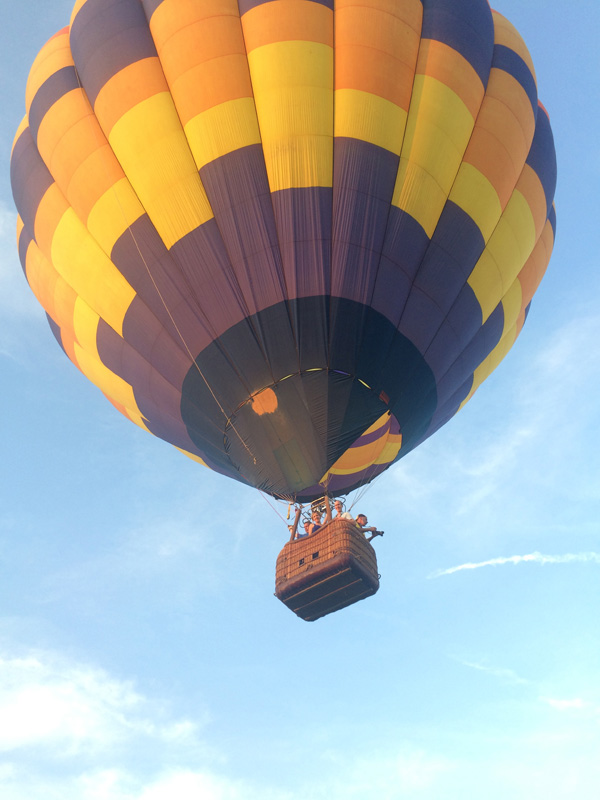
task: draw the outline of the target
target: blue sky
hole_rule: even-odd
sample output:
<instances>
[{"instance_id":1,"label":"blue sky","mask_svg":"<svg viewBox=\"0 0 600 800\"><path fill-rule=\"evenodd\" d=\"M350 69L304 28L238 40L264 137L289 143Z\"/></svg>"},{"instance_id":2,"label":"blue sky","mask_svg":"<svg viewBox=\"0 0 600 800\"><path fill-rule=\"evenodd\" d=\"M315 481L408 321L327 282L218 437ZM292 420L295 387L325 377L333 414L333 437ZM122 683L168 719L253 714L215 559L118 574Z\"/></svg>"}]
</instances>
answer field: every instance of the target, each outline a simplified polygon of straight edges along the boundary
<instances>
[{"instance_id":1,"label":"blue sky","mask_svg":"<svg viewBox=\"0 0 600 800\"><path fill-rule=\"evenodd\" d=\"M16 252L8 164L13 135L23 113L25 76L40 45L69 19L71 0L24 0L5 9L0 59L2 181L0 185L0 335L2 448L0 502L0 794L4 800L312 800L456 800L473 797L489 800L597 800L600 783L600 571L600 421L600 293L597 188L600 175L597 38L600 10L596 0L581 0L568 7L557 0L499 0L497 7L516 25L529 45L537 71L540 96L551 116L558 157L558 234L554 255L519 342L466 408L435 436L376 482L359 505L386 534L375 542L383 581L376 597L312 624L301 622L273 597L275 559L287 535L284 523L263 496L201 468L121 418L60 352L23 278Z\"/></svg>"}]
</instances>

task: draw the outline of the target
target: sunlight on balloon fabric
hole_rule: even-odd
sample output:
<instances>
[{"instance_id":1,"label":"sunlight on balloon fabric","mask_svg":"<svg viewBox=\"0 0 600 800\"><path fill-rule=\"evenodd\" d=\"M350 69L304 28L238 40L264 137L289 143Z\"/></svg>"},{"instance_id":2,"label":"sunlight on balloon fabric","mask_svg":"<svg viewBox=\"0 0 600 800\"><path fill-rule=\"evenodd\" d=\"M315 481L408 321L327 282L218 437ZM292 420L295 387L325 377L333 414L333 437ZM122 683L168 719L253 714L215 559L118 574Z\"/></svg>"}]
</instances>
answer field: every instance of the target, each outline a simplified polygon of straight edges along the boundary
<instances>
[{"instance_id":1,"label":"sunlight on balloon fabric","mask_svg":"<svg viewBox=\"0 0 600 800\"><path fill-rule=\"evenodd\" d=\"M538 101L536 80L528 50L513 26L481 0L338 0L259 0L77 0L70 23L44 46L32 67L26 91L26 116L17 133L10 166L18 218L19 253L25 274L64 352L126 417L209 468L280 497L307 500L328 492L342 495L373 479L453 417L507 353L523 326L533 296L549 262L554 240L556 165L549 117Z\"/></svg>"}]
</instances>

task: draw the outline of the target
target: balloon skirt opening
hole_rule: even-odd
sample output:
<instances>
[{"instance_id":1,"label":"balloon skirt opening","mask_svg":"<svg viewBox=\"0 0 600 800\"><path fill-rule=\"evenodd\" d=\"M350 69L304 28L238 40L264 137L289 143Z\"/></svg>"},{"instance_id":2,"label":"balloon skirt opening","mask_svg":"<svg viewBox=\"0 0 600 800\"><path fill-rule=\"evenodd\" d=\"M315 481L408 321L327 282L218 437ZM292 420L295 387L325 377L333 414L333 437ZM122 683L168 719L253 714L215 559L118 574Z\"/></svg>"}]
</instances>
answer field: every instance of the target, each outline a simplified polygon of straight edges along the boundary
<instances>
[{"instance_id":1,"label":"balloon skirt opening","mask_svg":"<svg viewBox=\"0 0 600 800\"><path fill-rule=\"evenodd\" d=\"M181 415L189 437L208 466L275 496L304 502L323 495L322 481L330 469L352 446L368 447L382 432L369 434L368 441L357 442L372 425L389 413L396 435L402 434L402 447L410 448L427 431L437 402L434 376L419 351L388 319L362 304L340 298L308 297L269 307L226 331L197 356L182 385ZM397 456L397 451L388 459L364 459L364 449L350 468L344 467L326 486L335 494L345 494L377 476Z\"/></svg>"}]
</instances>

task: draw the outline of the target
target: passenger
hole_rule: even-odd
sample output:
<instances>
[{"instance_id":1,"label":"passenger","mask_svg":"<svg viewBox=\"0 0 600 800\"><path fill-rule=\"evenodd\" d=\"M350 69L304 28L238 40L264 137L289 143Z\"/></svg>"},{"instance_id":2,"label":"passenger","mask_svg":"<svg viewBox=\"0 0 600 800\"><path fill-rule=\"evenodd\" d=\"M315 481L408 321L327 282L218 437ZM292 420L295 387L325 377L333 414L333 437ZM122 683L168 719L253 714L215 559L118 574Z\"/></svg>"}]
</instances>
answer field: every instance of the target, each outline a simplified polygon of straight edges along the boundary
<instances>
[{"instance_id":1,"label":"passenger","mask_svg":"<svg viewBox=\"0 0 600 800\"><path fill-rule=\"evenodd\" d=\"M362 514L358 514L356 519L356 523L360 531L365 535L366 532L371 532L371 536L367 537L367 541L371 541L375 536L380 536L384 534L384 531L379 531L374 527L365 527L368 522L366 515Z\"/></svg>"},{"instance_id":2,"label":"passenger","mask_svg":"<svg viewBox=\"0 0 600 800\"><path fill-rule=\"evenodd\" d=\"M304 533L299 533L299 531L296 535L296 539L305 538L309 535L309 528L311 524L310 520L305 520L303 524L304 528Z\"/></svg>"},{"instance_id":3,"label":"passenger","mask_svg":"<svg viewBox=\"0 0 600 800\"><path fill-rule=\"evenodd\" d=\"M343 511L343 505L342 501L338 499L334 501L335 519L346 519L354 522L354 519L351 514L347 511Z\"/></svg>"},{"instance_id":4,"label":"passenger","mask_svg":"<svg viewBox=\"0 0 600 800\"><path fill-rule=\"evenodd\" d=\"M308 536L314 535L322 526L321 521L321 513L315 509L312 513L312 523L310 523L308 530Z\"/></svg>"}]
</instances>

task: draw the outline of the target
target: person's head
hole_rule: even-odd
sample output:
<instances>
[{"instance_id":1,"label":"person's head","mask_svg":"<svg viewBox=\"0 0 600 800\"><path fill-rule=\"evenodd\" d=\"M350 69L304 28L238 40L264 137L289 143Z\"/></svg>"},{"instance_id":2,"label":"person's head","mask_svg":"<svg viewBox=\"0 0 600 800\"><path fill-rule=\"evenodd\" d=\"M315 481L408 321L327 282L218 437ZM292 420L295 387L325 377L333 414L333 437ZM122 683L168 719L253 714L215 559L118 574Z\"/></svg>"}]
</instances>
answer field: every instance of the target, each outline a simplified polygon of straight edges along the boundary
<instances>
[{"instance_id":1,"label":"person's head","mask_svg":"<svg viewBox=\"0 0 600 800\"><path fill-rule=\"evenodd\" d=\"M304 527L306 531L307 531L311 523L310 520L306 520L305 522L304 520Z\"/></svg>"},{"instance_id":2,"label":"person's head","mask_svg":"<svg viewBox=\"0 0 600 800\"><path fill-rule=\"evenodd\" d=\"M334 505L334 509L339 512L341 512L343 509L343 505L341 500L335 500Z\"/></svg>"},{"instance_id":3,"label":"person's head","mask_svg":"<svg viewBox=\"0 0 600 800\"><path fill-rule=\"evenodd\" d=\"M312 513L312 518L313 522L320 522L321 518L321 513L316 510L315 509Z\"/></svg>"},{"instance_id":4,"label":"person's head","mask_svg":"<svg viewBox=\"0 0 600 800\"><path fill-rule=\"evenodd\" d=\"M356 521L360 524L358 525L364 526L367 524L368 520L365 514L358 514L356 518Z\"/></svg>"}]
</instances>

